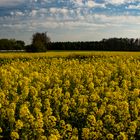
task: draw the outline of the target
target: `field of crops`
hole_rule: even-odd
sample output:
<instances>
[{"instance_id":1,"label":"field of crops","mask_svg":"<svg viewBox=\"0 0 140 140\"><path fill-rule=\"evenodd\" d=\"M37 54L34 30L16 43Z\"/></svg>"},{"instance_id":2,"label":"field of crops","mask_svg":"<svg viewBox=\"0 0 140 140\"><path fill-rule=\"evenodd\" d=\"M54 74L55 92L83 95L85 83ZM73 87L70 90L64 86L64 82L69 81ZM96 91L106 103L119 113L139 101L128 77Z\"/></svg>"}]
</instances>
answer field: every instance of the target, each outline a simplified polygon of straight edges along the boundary
<instances>
[{"instance_id":1,"label":"field of crops","mask_svg":"<svg viewBox=\"0 0 140 140\"><path fill-rule=\"evenodd\" d=\"M25 54L15 56L11 54L0 54L0 139L25 140L140 140L140 55L134 53L134 55L127 53L108 55L97 53L95 54L90 54L89 56L77 55L61 57L59 56L47 57L43 54Z\"/></svg>"},{"instance_id":2,"label":"field of crops","mask_svg":"<svg viewBox=\"0 0 140 140\"><path fill-rule=\"evenodd\" d=\"M0 58L30 58L35 57L33 58L37 57L35 58L40 57L65 57L75 55L84 55L89 56L98 55L113 56L140 56L140 52L123 52L123 51L121 52L117 51L119 52L103 51L49 51L45 53L27 53L23 52L19 53L15 52L4 53L0 53Z\"/></svg>"}]
</instances>

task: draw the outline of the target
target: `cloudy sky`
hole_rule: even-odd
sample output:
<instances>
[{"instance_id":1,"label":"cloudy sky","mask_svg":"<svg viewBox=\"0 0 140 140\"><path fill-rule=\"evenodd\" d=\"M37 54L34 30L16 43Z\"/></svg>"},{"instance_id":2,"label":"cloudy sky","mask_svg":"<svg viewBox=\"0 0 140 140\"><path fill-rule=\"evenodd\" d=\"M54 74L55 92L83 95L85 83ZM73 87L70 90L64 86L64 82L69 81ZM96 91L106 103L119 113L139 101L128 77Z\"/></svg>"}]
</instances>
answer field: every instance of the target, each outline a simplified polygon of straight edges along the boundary
<instances>
[{"instance_id":1,"label":"cloudy sky","mask_svg":"<svg viewBox=\"0 0 140 140\"><path fill-rule=\"evenodd\" d=\"M43 32L48 31L48 35L50 36L52 41L89 41L100 40L104 38L117 37L140 38L140 0L0 0L0 38L14 38L24 40L27 44L31 42L32 34L36 32Z\"/></svg>"}]
</instances>

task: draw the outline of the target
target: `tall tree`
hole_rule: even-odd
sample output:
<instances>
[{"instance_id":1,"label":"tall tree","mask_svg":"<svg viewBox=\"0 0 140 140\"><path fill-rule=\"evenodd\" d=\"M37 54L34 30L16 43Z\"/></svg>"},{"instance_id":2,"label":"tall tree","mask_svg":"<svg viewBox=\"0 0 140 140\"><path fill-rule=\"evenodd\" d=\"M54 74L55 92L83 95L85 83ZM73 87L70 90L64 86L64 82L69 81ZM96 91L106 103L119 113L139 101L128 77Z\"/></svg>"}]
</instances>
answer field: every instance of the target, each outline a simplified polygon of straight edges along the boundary
<instances>
[{"instance_id":1,"label":"tall tree","mask_svg":"<svg viewBox=\"0 0 140 140\"><path fill-rule=\"evenodd\" d=\"M38 33L33 34L32 41L32 50L30 51L39 52L45 52L47 49L47 47L51 41L50 38L51 37L48 37L46 32L44 33L40 33L36 32Z\"/></svg>"}]
</instances>

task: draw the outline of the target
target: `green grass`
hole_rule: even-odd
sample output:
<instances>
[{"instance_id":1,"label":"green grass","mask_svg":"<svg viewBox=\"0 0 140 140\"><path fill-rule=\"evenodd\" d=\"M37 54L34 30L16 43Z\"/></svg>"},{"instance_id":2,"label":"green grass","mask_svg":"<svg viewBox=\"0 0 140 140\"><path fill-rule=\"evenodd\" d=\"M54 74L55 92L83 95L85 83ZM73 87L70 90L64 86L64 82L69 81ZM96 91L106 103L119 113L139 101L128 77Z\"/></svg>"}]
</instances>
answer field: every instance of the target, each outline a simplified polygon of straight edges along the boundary
<instances>
[{"instance_id":1,"label":"green grass","mask_svg":"<svg viewBox=\"0 0 140 140\"><path fill-rule=\"evenodd\" d=\"M17 53L0 53L0 58L22 58L23 56L23 58L27 57L25 58L32 57L65 57L73 55L84 55L88 56L95 55L101 55L114 56L118 55L118 56L122 55L120 56L140 56L140 52L119 52L103 51L47 51L49 52L41 53L27 53L25 52L21 53L15 52Z\"/></svg>"}]
</instances>

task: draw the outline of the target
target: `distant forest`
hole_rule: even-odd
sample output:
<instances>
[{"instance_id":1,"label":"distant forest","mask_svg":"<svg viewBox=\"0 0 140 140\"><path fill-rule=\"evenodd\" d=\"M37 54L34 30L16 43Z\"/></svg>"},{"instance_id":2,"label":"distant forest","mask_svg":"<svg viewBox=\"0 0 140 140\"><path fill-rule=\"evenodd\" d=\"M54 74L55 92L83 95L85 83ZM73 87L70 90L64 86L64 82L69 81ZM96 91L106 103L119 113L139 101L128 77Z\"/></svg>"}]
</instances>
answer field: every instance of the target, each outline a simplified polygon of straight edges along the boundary
<instances>
[{"instance_id":1,"label":"distant forest","mask_svg":"<svg viewBox=\"0 0 140 140\"><path fill-rule=\"evenodd\" d=\"M100 41L96 41L80 42L51 42L50 39L46 38L50 41L46 41L44 44L40 41L43 41L38 37L36 35L36 38L34 38L34 40L31 45L25 45L25 42L20 40L10 39L0 39L0 51L7 50L14 51L18 50L19 51L36 52L44 52L48 50L85 50L105 51L140 51L140 39L136 38L138 39L130 38L132 39L124 38L114 38L104 39ZM45 36L45 34L44 33L40 34ZM40 35L39 33L38 35ZM35 37L35 34L34 36Z\"/></svg>"},{"instance_id":2,"label":"distant forest","mask_svg":"<svg viewBox=\"0 0 140 140\"><path fill-rule=\"evenodd\" d=\"M96 41L82 42L53 42L48 46L48 50L88 50L105 51L140 51L140 39L136 39L132 38L131 39L125 38L110 38L108 39L104 39L100 41Z\"/></svg>"}]
</instances>

